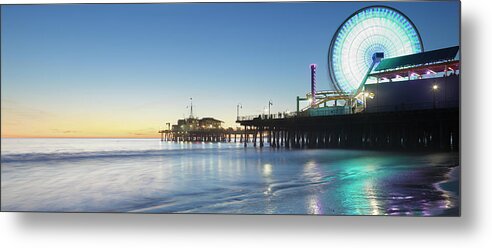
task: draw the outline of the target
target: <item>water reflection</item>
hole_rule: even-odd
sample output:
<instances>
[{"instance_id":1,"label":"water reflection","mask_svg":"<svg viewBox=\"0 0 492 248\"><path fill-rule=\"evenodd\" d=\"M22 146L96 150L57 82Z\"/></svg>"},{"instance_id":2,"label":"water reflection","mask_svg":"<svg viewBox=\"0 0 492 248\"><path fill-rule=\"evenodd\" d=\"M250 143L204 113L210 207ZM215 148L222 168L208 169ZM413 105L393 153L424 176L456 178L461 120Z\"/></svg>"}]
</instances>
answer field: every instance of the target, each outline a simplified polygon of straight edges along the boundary
<instances>
[{"instance_id":1,"label":"water reflection","mask_svg":"<svg viewBox=\"0 0 492 248\"><path fill-rule=\"evenodd\" d=\"M309 195L308 198L308 214L314 214L318 215L321 214L325 214L325 212L323 210L322 203L320 200L318 195Z\"/></svg>"},{"instance_id":2,"label":"water reflection","mask_svg":"<svg viewBox=\"0 0 492 248\"><path fill-rule=\"evenodd\" d=\"M147 141L121 140L75 141L55 140L36 141L14 140L20 144L9 143L5 152L2 139L2 210L85 211L188 212L212 213L301 214L358 215L437 215L458 213L459 205L458 181L459 171L457 154L420 154L410 155L382 152L331 150L282 150L245 148L237 144L225 144L219 145L207 143L157 143L152 140ZM70 149L66 142L73 142Z\"/></svg>"},{"instance_id":3,"label":"water reflection","mask_svg":"<svg viewBox=\"0 0 492 248\"><path fill-rule=\"evenodd\" d=\"M269 178L272 173L272 165L270 164L265 164L263 165L263 169L262 171L263 175L265 178Z\"/></svg>"},{"instance_id":4,"label":"water reflection","mask_svg":"<svg viewBox=\"0 0 492 248\"><path fill-rule=\"evenodd\" d=\"M319 194L321 189L320 185L327 181L323 177L324 175L321 170L318 163L314 160L310 160L304 164L303 169L302 180L305 180L307 185L310 187L306 202L307 206L307 214L325 214Z\"/></svg>"},{"instance_id":5,"label":"water reflection","mask_svg":"<svg viewBox=\"0 0 492 248\"><path fill-rule=\"evenodd\" d=\"M378 202L378 198L376 194L377 191L374 186L374 182L367 180L365 186L365 191L364 191L369 201L369 205L370 205L372 209L370 213L372 215L381 215L380 207L380 203Z\"/></svg>"}]
</instances>

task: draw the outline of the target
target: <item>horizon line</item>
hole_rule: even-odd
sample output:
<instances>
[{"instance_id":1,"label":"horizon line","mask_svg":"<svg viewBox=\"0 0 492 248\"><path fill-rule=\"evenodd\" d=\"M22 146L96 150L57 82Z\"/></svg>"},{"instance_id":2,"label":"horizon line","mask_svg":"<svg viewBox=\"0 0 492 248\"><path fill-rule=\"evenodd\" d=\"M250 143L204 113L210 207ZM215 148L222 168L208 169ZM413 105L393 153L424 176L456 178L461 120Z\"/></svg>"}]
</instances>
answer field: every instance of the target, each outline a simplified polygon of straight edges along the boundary
<instances>
[{"instance_id":1,"label":"horizon line","mask_svg":"<svg viewBox=\"0 0 492 248\"><path fill-rule=\"evenodd\" d=\"M153 137L148 136L144 137L124 136L96 136L92 137L76 136L63 137L59 136L1 136L0 139L58 139L56 138L63 139L160 139L160 137L159 136Z\"/></svg>"}]
</instances>

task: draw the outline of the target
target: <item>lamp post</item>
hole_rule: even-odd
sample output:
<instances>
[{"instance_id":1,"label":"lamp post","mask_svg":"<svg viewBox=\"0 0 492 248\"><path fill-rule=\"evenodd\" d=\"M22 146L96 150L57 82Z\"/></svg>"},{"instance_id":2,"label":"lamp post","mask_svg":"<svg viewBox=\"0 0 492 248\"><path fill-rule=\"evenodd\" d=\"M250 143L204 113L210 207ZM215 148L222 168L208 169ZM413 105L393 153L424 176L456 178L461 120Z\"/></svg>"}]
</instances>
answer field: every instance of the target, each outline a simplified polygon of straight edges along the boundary
<instances>
[{"instance_id":1,"label":"lamp post","mask_svg":"<svg viewBox=\"0 0 492 248\"><path fill-rule=\"evenodd\" d=\"M433 96L433 107L435 110L436 106L436 94L439 88L437 84L435 84L432 86Z\"/></svg>"},{"instance_id":2,"label":"lamp post","mask_svg":"<svg viewBox=\"0 0 492 248\"><path fill-rule=\"evenodd\" d=\"M364 111L367 107L367 99L369 96L369 92L364 92L363 95L363 103Z\"/></svg>"},{"instance_id":3,"label":"lamp post","mask_svg":"<svg viewBox=\"0 0 492 248\"><path fill-rule=\"evenodd\" d=\"M193 106L192 99L190 96L190 119L194 118L193 117Z\"/></svg>"},{"instance_id":4,"label":"lamp post","mask_svg":"<svg viewBox=\"0 0 492 248\"><path fill-rule=\"evenodd\" d=\"M238 103L237 106L237 120L239 120L239 108L243 109L242 108L242 107L241 103Z\"/></svg>"}]
</instances>

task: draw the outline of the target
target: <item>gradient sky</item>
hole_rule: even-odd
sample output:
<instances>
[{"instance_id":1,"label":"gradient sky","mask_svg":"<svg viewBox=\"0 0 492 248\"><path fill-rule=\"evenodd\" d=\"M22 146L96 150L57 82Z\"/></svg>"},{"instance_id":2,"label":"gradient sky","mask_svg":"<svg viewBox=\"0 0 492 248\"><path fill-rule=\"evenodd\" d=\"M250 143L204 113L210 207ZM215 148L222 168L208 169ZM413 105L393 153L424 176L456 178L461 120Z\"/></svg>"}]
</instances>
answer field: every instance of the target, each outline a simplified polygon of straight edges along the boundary
<instances>
[{"instance_id":1,"label":"gradient sky","mask_svg":"<svg viewBox=\"0 0 492 248\"><path fill-rule=\"evenodd\" d=\"M329 3L167 4L89 5L25 5L1 6L1 137L157 137L157 130L164 127L166 122L176 123L176 119L188 116L189 97L193 98L195 114L201 117L210 116L226 121L225 126L235 126L236 104L242 103L241 115L261 113L271 99L273 103L272 112L295 111L296 97L309 91L309 64L318 63L318 89L332 89L327 74L327 49L335 30L347 17L360 8L376 4L369 2L335 2ZM381 3L399 9L413 21L422 36L425 50L431 50L459 44L459 2L439 2Z\"/></svg>"}]
</instances>

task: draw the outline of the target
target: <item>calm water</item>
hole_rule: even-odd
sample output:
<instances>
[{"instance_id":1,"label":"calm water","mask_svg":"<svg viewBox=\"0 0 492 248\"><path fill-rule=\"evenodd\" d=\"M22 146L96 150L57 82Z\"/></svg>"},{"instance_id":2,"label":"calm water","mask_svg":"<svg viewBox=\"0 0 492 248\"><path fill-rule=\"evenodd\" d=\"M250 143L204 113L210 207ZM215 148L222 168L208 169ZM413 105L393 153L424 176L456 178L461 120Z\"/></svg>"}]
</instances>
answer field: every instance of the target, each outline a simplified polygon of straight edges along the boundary
<instances>
[{"instance_id":1,"label":"calm water","mask_svg":"<svg viewBox=\"0 0 492 248\"><path fill-rule=\"evenodd\" d=\"M182 143L162 143L158 140L148 139L1 139L1 207L3 211L71 211L110 212L117 211L169 213L173 212L271 214L383 215L457 215L459 207L458 183L459 171L458 153L416 154L406 154L386 152L339 150L296 150L244 147L240 144Z\"/></svg>"}]
</instances>

